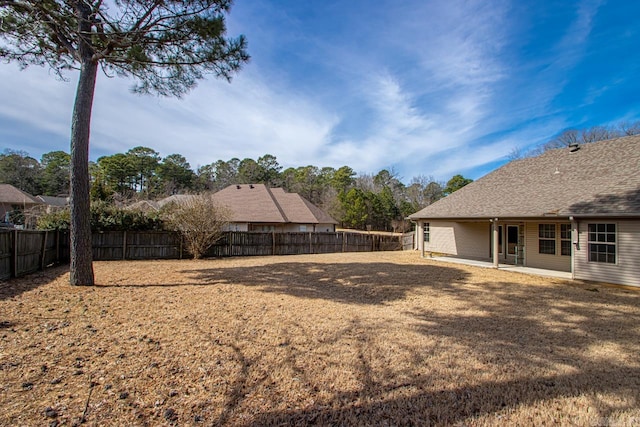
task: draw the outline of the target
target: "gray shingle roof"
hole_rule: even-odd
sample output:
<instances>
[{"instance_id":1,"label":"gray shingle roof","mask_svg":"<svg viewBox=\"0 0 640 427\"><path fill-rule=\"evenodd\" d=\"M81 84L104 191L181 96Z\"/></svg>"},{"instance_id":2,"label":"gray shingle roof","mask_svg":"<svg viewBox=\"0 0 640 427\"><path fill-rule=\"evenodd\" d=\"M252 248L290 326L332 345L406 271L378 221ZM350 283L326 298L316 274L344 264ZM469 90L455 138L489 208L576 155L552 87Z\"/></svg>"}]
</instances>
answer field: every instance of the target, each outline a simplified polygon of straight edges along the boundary
<instances>
[{"instance_id":1,"label":"gray shingle roof","mask_svg":"<svg viewBox=\"0 0 640 427\"><path fill-rule=\"evenodd\" d=\"M59 197L39 195L35 197L35 198L45 204L55 207L64 207L69 205L69 198L67 197Z\"/></svg>"},{"instance_id":2,"label":"gray shingle roof","mask_svg":"<svg viewBox=\"0 0 640 427\"><path fill-rule=\"evenodd\" d=\"M31 206L41 204L43 203L27 193L20 190L12 185L8 184L0 184L0 202L9 205L20 205Z\"/></svg>"},{"instance_id":3,"label":"gray shingle roof","mask_svg":"<svg viewBox=\"0 0 640 427\"><path fill-rule=\"evenodd\" d=\"M297 193L287 193L281 188L270 189L263 184L244 184L229 186L213 195L214 200L228 207L232 212L231 222L266 223L277 223L316 224L323 223L338 224L335 220L305 199Z\"/></svg>"},{"instance_id":4,"label":"gray shingle roof","mask_svg":"<svg viewBox=\"0 0 640 427\"><path fill-rule=\"evenodd\" d=\"M640 134L611 140L581 145L577 151L571 152L570 148L550 150L537 157L521 159L511 162L416 213L410 215L410 219L447 218L516 218L558 216L640 216Z\"/></svg>"}]
</instances>

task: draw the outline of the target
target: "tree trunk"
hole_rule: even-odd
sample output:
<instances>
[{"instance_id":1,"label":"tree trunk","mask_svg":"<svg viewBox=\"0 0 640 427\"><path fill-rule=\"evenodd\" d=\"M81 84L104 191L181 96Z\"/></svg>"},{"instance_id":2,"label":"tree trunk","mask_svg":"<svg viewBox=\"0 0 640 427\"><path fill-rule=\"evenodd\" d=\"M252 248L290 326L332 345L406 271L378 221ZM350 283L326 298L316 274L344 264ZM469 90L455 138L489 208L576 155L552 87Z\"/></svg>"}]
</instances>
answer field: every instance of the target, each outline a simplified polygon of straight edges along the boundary
<instances>
[{"instance_id":1,"label":"tree trunk","mask_svg":"<svg viewBox=\"0 0 640 427\"><path fill-rule=\"evenodd\" d=\"M90 182L88 164L91 114L98 67L98 62L86 60L82 63L72 117L71 154L70 206L71 210L70 235L71 240L70 253L70 284L75 285L94 285L94 276L92 262L92 239L90 221Z\"/></svg>"}]
</instances>

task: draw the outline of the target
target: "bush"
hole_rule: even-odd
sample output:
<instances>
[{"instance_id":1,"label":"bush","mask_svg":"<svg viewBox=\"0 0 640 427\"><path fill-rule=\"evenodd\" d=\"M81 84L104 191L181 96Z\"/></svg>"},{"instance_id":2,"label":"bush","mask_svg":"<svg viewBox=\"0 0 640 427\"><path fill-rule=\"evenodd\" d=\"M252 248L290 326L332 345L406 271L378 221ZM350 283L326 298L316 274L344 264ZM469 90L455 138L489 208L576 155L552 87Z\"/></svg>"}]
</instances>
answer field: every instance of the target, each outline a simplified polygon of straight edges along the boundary
<instances>
[{"instance_id":1,"label":"bush","mask_svg":"<svg viewBox=\"0 0 640 427\"><path fill-rule=\"evenodd\" d=\"M210 194L203 194L186 198L177 203L172 203L163 210L163 217L167 225L172 229L179 232L183 236L186 248L192 255L195 260L201 258L209 247L213 245L222 235L230 217L230 213L228 209L217 204Z\"/></svg>"},{"instance_id":2,"label":"bush","mask_svg":"<svg viewBox=\"0 0 640 427\"><path fill-rule=\"evenodd\" d=\"M38 217L37 222L37 228L41 230L68 230L70 222L70 210L67 208L62 210L58 210L54 212L44 214Z\"/></svg>"},{"instance_id":3,"label":"bush","mask_svg":"<svg viewBox=\"0 0 640 427\"><path fill-rule=\"evenodd\" d=\"M133 210L128 210L115 207L104 202L94 202L91 206L91 228L93 232L102 231L139 231L164 230L164 224L158 212L145 212ZM38 229L68 230L70 222L70 212L68 208L59 211L42 215L38 218L37 225Z\"/></svg>"}]
</instances>

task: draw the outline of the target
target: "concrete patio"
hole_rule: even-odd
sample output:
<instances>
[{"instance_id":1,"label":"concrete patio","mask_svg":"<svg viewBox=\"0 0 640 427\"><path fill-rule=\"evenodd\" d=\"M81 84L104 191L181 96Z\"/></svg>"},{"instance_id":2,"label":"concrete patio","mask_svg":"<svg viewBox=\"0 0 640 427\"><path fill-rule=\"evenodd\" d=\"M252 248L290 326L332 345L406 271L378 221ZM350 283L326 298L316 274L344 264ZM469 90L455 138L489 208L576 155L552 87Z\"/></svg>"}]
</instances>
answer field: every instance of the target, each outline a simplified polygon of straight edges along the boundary
<instances>
[{"instance_id":1,"label":"concrete patio","mask_svg":"<svg viewBox=\"0 0 640 427\"><path fill-rule=\"evenodd\" d=\"M518 265L504 264L499 264L499 270L511 271L547 277L558 278L570 280L572 279L572 273L560 271L535 268L526 267ZM429 259L446 262L468 265L486 268L494 268L492 261L486 261L440 256L438 257L429 257Z\"/></svg>"}]
</instances>

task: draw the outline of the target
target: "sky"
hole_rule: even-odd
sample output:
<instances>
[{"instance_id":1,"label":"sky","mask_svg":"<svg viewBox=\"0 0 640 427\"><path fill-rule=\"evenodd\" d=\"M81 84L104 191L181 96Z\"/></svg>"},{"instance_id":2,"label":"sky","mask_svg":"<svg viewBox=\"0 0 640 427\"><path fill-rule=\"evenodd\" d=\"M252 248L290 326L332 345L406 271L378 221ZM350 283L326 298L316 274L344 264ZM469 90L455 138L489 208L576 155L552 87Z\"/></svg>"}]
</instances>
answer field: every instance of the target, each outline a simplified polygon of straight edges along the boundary
<instances>
[{"instance_id":1,"label":"sky","mask_svg":"<svg viewBox=\"0 0 640 427\"><path fill-rule=\"evenodd\" d=\"M375 174L383 169L391 170L407 185L413 177L424 176L445 182L456 173L475 180L507 162L514 149L526 150L546 142L565 129L640 121L640 23L640 1L500 0L236 0L227 19L229 37L245 34L251 59L230 83L210 76L181 99L132 94L133 81L99 74L93 110L90 160L144 146L158 151L162 157L175 153L185 155L193 169L220 160L256 158L269 153L283 166L351 167L359 174ZM0 63L0 140L2 149L21 150L38 159L45 153L57 150L69 151L70 119L78 75L69 72L64 82L48 69L33 66L21 71L16 64Z\"/></svg>"}]
</instances>

